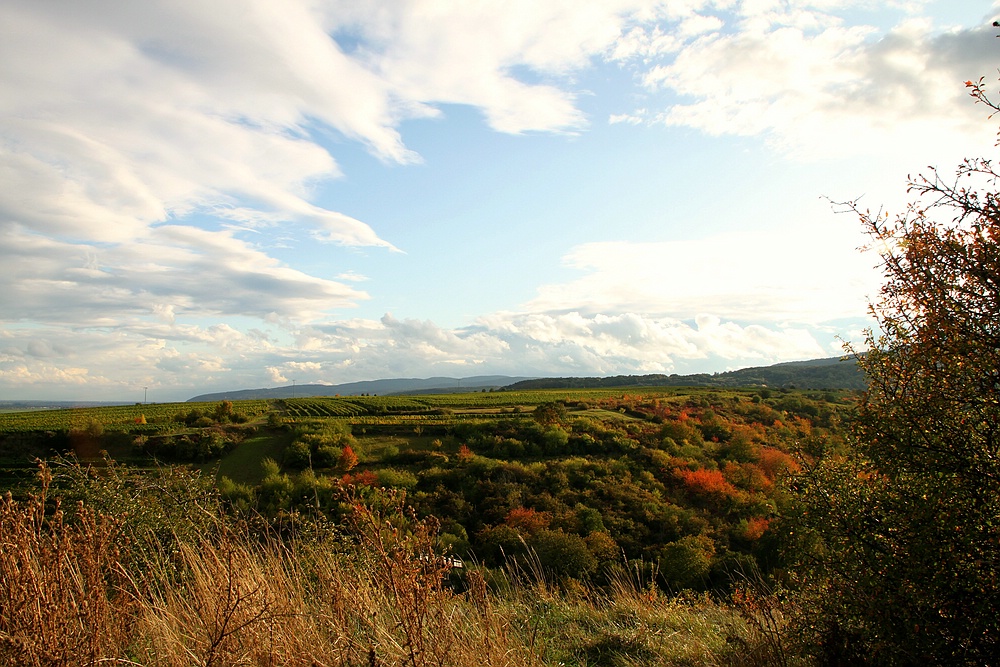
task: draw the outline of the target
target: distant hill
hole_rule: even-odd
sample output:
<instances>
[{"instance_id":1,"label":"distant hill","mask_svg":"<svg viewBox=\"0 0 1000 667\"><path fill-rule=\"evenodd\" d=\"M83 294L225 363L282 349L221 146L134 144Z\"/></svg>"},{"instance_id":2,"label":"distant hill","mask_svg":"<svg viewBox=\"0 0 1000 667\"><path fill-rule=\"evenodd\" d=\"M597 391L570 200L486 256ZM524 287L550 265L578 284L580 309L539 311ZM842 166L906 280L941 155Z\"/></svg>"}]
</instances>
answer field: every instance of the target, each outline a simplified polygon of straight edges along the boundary
<instances>
[{"instance_id":1,"label":"distant hill","mask_svg":"<svg viewBox=\"0 0 1000 667\"><path fill-rule=\"evenodd\" d=\"M314 384L304 385L294 385L270 388L239 390L205 394L188 399L189 402L208 402L226 400L264 399L315 396L344 396L366 394L387 395L411 393L455 393L480 391L484 389L494 389L531 378L494 375L463 378L435 377L422 379L416 378L401 378L363 381L333 385Z\"/></svg>"},{"instance_id":2,"label":"distant hill","mask_svg":"<svg viewBox=\"0 0 1000 667\"><path fill-rule=\"evenodd\" d=\"M187 399L191 402L207 402L227 400L286 398L298 397L373 394L382 395L474 392L486 389L523 390L550 388L594 388L646 386L734 387L756 387L818 389L865 389L865 378L853 359L833 358L784 363L714 374L670 375L658 374L603 377L576 377L534 378L491 375L462 378L441 377L423 378L401 378L354 382L334 385L312 384L241 390L204 394Z\"/></svg>"},{"instance_id":3,"label":"distant hill","mask_svg":"<svg viewBox=\"0 0 1000 667\"><path fill-rule=\"evenodd\" d=\"M507 386L504 390L524 390L554 388L597 388L643 386L675 386L732 388L743 387L759 387L813 389L844 389L863 390L866 385L864 375L853 358L843 360L839 357L797 362L787 362L770 366L750 368L716 374L670 375L657 374L604 377L580 377L542 378L520 381Z\"/></svg>"}]
</instances>

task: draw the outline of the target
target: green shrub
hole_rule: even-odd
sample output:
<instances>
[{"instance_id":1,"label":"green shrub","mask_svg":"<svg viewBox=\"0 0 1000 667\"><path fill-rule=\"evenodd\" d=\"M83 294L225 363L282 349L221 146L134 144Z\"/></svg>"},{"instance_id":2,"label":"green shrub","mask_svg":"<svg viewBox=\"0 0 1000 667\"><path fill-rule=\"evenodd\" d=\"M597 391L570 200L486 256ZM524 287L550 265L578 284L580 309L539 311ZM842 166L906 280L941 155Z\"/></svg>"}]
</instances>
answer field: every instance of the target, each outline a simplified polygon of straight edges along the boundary
<instances>
[{"instance_id":1,"label":"green shrub","mask_svg":"<svg viewBox=\"0 0 1000 667\"><path fill-rule=\"evenodd\" d=\"M416 487L418 482L416 475L407 471L390 468L383 468L376 472L377 479L380 486L389 487L412 489Z\"/></svg>"}]
</instances>

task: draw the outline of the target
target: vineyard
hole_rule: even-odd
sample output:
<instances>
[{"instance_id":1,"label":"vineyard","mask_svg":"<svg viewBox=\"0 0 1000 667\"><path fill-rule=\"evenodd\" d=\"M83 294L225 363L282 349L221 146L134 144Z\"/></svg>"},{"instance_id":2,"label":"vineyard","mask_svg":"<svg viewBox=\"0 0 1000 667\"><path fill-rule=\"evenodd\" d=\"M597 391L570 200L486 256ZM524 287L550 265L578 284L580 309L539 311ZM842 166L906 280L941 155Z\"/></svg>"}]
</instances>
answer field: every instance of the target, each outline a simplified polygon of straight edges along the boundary
<instances>
[{"instance_id":1,"label":"vineyard","mask_svg":"<svg viewBox=\"0 0 1000 667\"><path fill-rule=\"evenodd\" d=\"M211 412L217 409L218 403L165 403L161 404L144 404L4 413L0 414L0 433L47 432L66 432L76 430L84 430L94 423L99 423L106 432L157 432L176 422L179 416L189 415L192 411ZM234 408L234 412L250 420L260 418L273 408L268 400L241 400Z\"/></svg>"},{"instance_id":2,"label":"vineyard","mask_svg":"<svg viewBox=\"0 0 1000 667\"><path fill-rule=\"evenodd\" d=\"M401 396L304 397L279 400L239 400L231 402L232 413L242 422L262 421L271 413L291 422L301 419L340 419L361 426L441 422L530 412L541 404L558 401L580 408L598 409L612 405L617 411L628 405L653 402L664 405L694 400L713 402L724 396L736 396L739 392L728 390L642 387L627 389L564 389ZM219 403L187 403L144 404L0 413L0 434L43 432L62 433L85 430L99 424L102 431L112 433L150 434L169 432L185 422L193 422L192 415L211 415L219 409Z\"/></svg>"},{"instance_id":3,"label":"vineyard","mask_svg":"<svg viewBox=\"0 0 1000 667\"><path fill-rule=\"evenodd\" d=\"M413 414L437 410L466 411L499 411L517 407L531 409L540 404L553 401L563 401L589 403L610 400L676 399L693 395L717 395L719 390L666 387L640 387L626 389L546 389L522 391L473 392L447 394L432 394L413 396L383 396L305 397L280 401L291 416L345 416L391 414Z\"/></svg>"}]
</instances>

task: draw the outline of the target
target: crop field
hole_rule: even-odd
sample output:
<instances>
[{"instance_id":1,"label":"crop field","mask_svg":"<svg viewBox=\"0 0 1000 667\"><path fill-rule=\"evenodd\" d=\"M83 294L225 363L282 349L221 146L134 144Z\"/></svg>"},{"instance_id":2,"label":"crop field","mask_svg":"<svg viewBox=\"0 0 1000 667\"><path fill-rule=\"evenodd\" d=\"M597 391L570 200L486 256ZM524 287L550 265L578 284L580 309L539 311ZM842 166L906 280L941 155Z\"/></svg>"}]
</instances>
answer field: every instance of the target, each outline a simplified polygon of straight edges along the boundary
<instances>
[{"instance_id":1,"label":"crop field","mask_svg":"<svg viewBox=\"0 0 1000 667\"><path fill-rule=\"evenodd\" d=\"M321 418L326 417L353 417L367 412L365 407L347 399L317 397L315 398L304 398L286 399L281 402L284 409L284 414L288 417Z\"/></svg>"},{"instance_id":2,"label":"crop field","mask_svg":"<svg viewBox=\"0 0 1000 667\"><path fill-rule=\"evenodd\" d=\"M142 432L155 432L159 430L158 425L170 424L180 415L189 414L192 410L210 412L217 408L218 403L165 403L161 404L144 404L4 413L0 414L0 433L36 432L43 431L64 432L74 430L84 430L92 423L98 423L107 431ZM271 408L271 402L266 400L247 400L234 403L234 412L253 420L266 414Z\"/></svg>"}]
</instances>

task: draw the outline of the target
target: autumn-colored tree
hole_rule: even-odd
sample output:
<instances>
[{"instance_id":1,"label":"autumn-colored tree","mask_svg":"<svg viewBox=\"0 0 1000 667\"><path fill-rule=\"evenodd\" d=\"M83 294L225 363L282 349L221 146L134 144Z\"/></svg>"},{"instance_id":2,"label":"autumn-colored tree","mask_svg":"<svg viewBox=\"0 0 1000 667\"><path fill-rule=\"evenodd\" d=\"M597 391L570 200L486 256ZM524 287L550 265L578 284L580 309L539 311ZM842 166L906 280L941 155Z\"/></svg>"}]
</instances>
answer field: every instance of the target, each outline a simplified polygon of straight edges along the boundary
<instances>
[{"instance_id":1,"label":"autumn-colored tree","mask_svg":"<svg viewBox=\"0 0 1000 667\"><path fill-rule=\"evenodd\" d=\"M539 512L531 508L519 507L515 507L508 512L505 520L505 524L525 534L534 534L541 530L549 527L550 521L550 516L545 512Z\"/></svg>"},{"instance_id":2,"label":"autumn-colored tree","mask_svg":"<svg viewBox=\"0 0 1000 667\"><path fill-rule=\"evenodd\" d=\"M818 626L820 653L827 662L847 664L992 664L1000 653L1000 309L1000 173L989 159L966 159L952 180L936 172L910 180L909 189L915 198L905 212L893 218L852 205L882 260L884 284L871 310L879 329L868 334L868 351L859 358L870 385L860 406L855 433L857 457L847 462L827 461L804 479L801 489L809 521L822 541L820 568L813 572L821 607ZM968 84L974 97L997 111L981 82Z\"/></svg>"},{"instance_id":3,"label":"autumn-colored tree","mask_svg":"<svg viewBox=\"0 0 1000 667\"><path fill-rule=\"evenodd\" d=\"M679 468L676 473L689 491L697 495L724 498L737 496L739 492L730 482L726 480L720 470L701 468L694 470L686 468Z\"/></svg>"},{"instance_id":4,"label":"autumn-colored tree","mask_svg":"<svg viewBox=\"0 0 1000 667\"><path fill-rule=\"evenodd\" d=\"M756 517L752 517L747 520L747 525L744 534L744 538L751 541L760 539L766 531L770 524L770 520L766 518Z\"/></svg>"},{"instance_id":5,"label":"autumn-colored tree","mask_svg":"<svg viewBox=\"0 0 1000 667\"><path fill-rule=\"evenodd\" d=\"M351 470L358 465L359 459L353 450L349 445L345 445L338 460L338 466L342 471L346 472Z\"/></svg>"}]
</instances>

